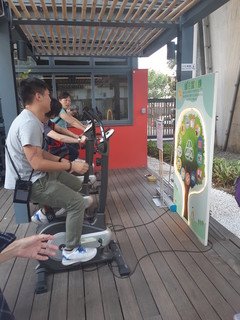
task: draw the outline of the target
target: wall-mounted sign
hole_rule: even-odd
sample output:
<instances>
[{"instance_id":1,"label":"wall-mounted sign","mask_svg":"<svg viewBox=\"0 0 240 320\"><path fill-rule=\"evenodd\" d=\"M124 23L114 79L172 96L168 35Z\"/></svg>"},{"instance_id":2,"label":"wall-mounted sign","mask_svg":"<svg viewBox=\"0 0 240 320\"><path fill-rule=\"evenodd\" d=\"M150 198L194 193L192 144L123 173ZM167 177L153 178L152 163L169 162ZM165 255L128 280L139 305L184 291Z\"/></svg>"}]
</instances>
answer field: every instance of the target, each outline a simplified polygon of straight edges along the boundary
<instances>
[{"instance_id":1,"label":"wall-mounted sign","mask_svg":"<svg viewBox=\"0 0 240 320\"><path fill-rule=\"evenodd\" d=\"M181 71L192 71L196 69L196 67L194 63L182 63L181 66Z\"/></svg>"},{"instance_id":2,"label":"wall-mounted sign","mask_svg":"<svg viewBox=\"0 0 240 320\"><path fill-rule=\"evenodd\" d=\"M211 186L212 174L212 166L214 143L215 113L215 75L212 74L177 83L176 114L175 147L174 170L175 170L174 191L174 201L177 206L177 211L188 224L198 237L203 244L207 245L208 237L209 213L209 194Z\"/></svg>"}]
</instances>

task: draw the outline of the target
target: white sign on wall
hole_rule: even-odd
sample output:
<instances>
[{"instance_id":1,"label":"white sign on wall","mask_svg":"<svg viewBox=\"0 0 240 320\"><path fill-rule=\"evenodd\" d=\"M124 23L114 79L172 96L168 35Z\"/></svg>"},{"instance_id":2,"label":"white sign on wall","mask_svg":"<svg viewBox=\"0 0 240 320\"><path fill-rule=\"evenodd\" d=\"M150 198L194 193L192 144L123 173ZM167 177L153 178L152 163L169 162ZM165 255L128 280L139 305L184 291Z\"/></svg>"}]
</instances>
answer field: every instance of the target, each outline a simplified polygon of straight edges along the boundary
<instances>
[{"instance_id":1,"label":"white sign on wall","mask_svg":"<svg viewBox=\"0 0 240 320\"><path fill-rule=\"evenodd\" d=\"M182 63L181 66L181 71L192 71L196 69L196 65L193 63Z\"/></svg>"}]
</instances>

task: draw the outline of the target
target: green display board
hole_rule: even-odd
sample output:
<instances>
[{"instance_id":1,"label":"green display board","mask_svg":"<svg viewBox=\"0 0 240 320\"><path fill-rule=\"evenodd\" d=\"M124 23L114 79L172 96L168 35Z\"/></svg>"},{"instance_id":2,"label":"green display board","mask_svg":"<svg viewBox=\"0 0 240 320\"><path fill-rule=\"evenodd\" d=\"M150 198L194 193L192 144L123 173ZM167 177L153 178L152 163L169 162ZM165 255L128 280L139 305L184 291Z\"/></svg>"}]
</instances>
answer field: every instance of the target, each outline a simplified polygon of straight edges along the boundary
<instances>
[{"instance_id":1,"label":"green display board","mask_svg":"<svg viewBox=\"0 0 240 320\"><path fill-rule=\"evenodd\" d=\"M174 173L175 173L174 184L174 202L177 206L177 211L189 225L203 244L207 246L208 238L209 212L209 196L212 178L212 166L214 146L215 114L216 107L215 104L215 86L216 76L212 74L207 75L177 83L176 92L176 119L175 142Z\"/></svg>"}]
</instances>

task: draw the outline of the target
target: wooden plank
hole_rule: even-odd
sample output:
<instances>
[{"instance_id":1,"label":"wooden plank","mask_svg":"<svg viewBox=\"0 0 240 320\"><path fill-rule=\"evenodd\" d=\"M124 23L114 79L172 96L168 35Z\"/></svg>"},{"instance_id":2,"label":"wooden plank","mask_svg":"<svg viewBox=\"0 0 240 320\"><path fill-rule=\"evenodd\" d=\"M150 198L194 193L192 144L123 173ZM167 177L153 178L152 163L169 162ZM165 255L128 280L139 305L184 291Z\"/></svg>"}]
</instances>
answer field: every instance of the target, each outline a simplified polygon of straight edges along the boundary
<instances>
[{"instance_id":1,"label":"wooden plank","mask_svg":"<svg viewBox=\"0 0 240 320\"><path fill-rule=\"evenodd\" d=\"M69 274L68 296L67 313L67 319L70 320L80 319L83 320L85 319L85 311L84 294L84 290L83 273L81 269L79 270L70 271Z\"/></svg>"},{"instance_id":2,"label":"wooden plank","mask_svg":"<svg viewBox=\"0 0 240 320\"><path fill-rule=\"evenodd\" d=\"M108 4L108 0L104 0L102 1L101 10L98 16L98 21L102 21L105 14L106 8Z\"/></svg>"},{"instance_id":3,"label":"wooden plank","mask_svg":"<svg viewBox=\"0 0 240 320\"><path fill-rule=\"evenodd\" d=\"M53 13L54 15L54 19L57 20L58 20L58 15L57 8L55 0L51 0Z\"/></svg>"},{"instance_id":4,"label":"wooden plank","mask_svg":"<svg viewBox=\"0 0 240 320\"><path fill-rule=\"evenodd\" d=\"M236 236L227 229L221 224L213 218L211 216L210 218L210 228L216 230L222 234L222 236L227 238L234 243L240 248L240 238Z\"/></svg>"},{"instance_id":5,"label":"wooden plank","mask_svg":"<svg viewBox=\"0 0 240 320\"><path fill-rule=\"evenodd\" d=\"M124 178L125 178L128 184L128 185L136 195L138 199L145 209L148 214L149 218L148 221L144 222L149 222L159 217L162 211L158 208L155 205L152 200L152 196L149 192L143 185L142 180L136 188L136 184L137 184L139 180L137 179L135 175L131 175L129 171L126 171L126 175L125 176L125 171L121 174L124 174Z\"/></svg>"},{"instance_id":6,"label":"wooden plank","mask_svg":"<svg viewBox=\"0 0 240 320\"><path fill-rule=\"evenodd\" d=\"M210 235L209 238L210 240L213 244L213 248L214 250L223 260L224 261L239 275L240 275L239 263L239 259L238 259L231 254L222 244L217 241Z\"/></svg>"},{"instance_id":7,"label":"wooden plank","mask_svg":"<svg viewBox=\"0 0 240 320\"><path fill-rule=\"evenodd\" d=\"M148 283L154 299L156 303L160 313L163 320L172 319L181 319L177 310L170 296L165 287L150 258L151 257L149 257L142 260L141 259L140 265L143 271L145 277Z\"/></svg>"},{"instance_id":8,"label":"wooden plank","mask_svg":"<svg viewBox=\"0 0 240 320\"><path fill-rule=\"evenodd\" d=\"M215 320L220 319L216 312L210 304L202 292L198 287L195 282L183 266L179 260L174 253L162 253L165 259L171 269L178 280L181 286L186 294L202 320Z\"/></svg>"},{"instance_id":9,"label":"wooden plank","mask_svg":"<svg viewBox=\"0 0 240 320\"><path fill-rule=\"evenodd\" d=\"M96 53L94 49L95 45L96 47L96 41L98 33L98 27L95 27L94 30L94 35L92 41L91 47L90 50L90 54L94 54L94 51L96 55Z\"/></svg>"},{"instance_id":10,"label":"wooden plank","mask_svg":"<svg viewBox=\"0 0 240 320\"><path fill-rule=\"evenodd\" d=\"M124 200L123 199L124 203L128 204L129 209L129 214L134 224L134 225L138 225L144 223L142 222L146 223L150 221L149 216L146 209L144 208L142 203L141 203L136 195L136 192L134 192L134 188L130 187L127 182L129 180L125 180L125 175L121 176L122 180L117 174L116 176L116 180L114 180L114 177L112 177L112 181L115 181L115 185L118 183L120 187L117 188L118 192Z\"/></svg>"},{"instance_id":11,"label":"wooden plank","mask_svg":"<svg viewBox=\"0 0 240 320\"><path fill-rule=\"evenodd\" d=\"M132 248L131 242L129 242L128 235L124 229L116 234L118 241L124 257L130 268L135 273L131 277L131 281L138 303L138 305L141 310L141 314L144 315L144 319L147 319L157 315L159 313L156 307L156 305L152 298L148 285L144 277L140 268L135 268L137 262L135 254ZM117 224L121 223L121 219L117 216L118 214L117 209L112 201L108 201L108 208L113 224ZM134 306L131 306L132 310L131 313L137 312L138 315L138 308L134 312ZM143 249L142 253L143 255L147 252ZM137 245L141 245L141 240L140 240ZM131 288L128 288L128 291L131 292ZM122 299L120 295L121 303L122 305ZM135 299L133 304L135 305ZM140 280L140 282L137 281Z\"/></svg>"},{"instance_id":12,"label":"wooden plank","mask_svg":"<svg viewBox=\"0 0 240 320\"><path fill-rule=\"evenodd\" d=\"M48 291L45 293L40 294L36 294L34 295L34 299L32 307L32 311L31 315L30 320L41 320L45 319L47 320L49 316L49 312L51 301L51 297L52 291L51 293L53 282L53 275L51 274L49 274L47 278Z\"/></svg>"},{"instance_id":13,"label":"wooden plank","mask_svg":"<svg viewBox=\"0 0 240 320\"><path fill-rule=\"evenodd\" d=\"M12 263L12 267L11 272L8 279L4 289L4 293L5 297L8 302L10 309L13 310L18 296L18 292L21 286L22 281L22 277L25 272L28 261L27 259L19 258L11 260L11 261L7 263ZM28 228L28 225L20 225L16 234L18 238L20 238L24 237Z\"/></svg>"},{"instance_id":14,"label":"wooden plank","mask_svg":"<svg viewBox=\"0 0 240 320\"><path fill-rule=\"evenodd\" d=\"M148 5L148 0L144 0L138 8L133 16L132 15L131 22L135 22L135 21L139 16L140 14L145 12L146 8L145 7L147 3Z\"/></svg>"},{"instance_id":15,"label":"wooden plank","mask_svg":"<svg viewBox=\"0 0 240 320\"><path fill-rule=\"evenodd\" d=\"M199 267L188 253L181 253L177 252L176 254L186 269L194 280L198 287L204 294L208 301L212 306L221 319L232 319L235 313L232 307L228 303L222 296L216 288L201 270Z\"/></svg>"},{"instance_id":16,"label":"wooden plank","mask_svg":"<svg viewBox=\"0 0 240 320\"><path fill-rule=\"evenodd\" d=\"M58 49L55 39L55 35L53 27L54 28L53 26L50 26L50 34L51 38L54 48L55 51L54 54L58 54Z\"/></svg>"},{"instance_id":17,"label":"wooden plank","mask_svg":"<svg viewBox=\"0 0 240 320\"><path fill-rule=\"evenodd\" d=\"M124 319L139 320L144 320L142 316L136 299L135 294L131 285L130 279L126 278L124 279L120 279L116 278L116 282L121 303L124 317Z\"/></svg>"},{"instance_id":18,"label":"wooden plank","mask_svg":"<svg viewBox=\"0 0 240 320\"><path fill-rule=\"evenodd\" d=\"M166 262L161 253L151 255L151 258L157 271L159 274L176 308L179 314L183 320L200 320L200 318L188 297L182 288L178 281L176 277Z\"/></svg>"},{"instance_id":19,"label":"wooden plank","mask_svg":"<svg viewBox=\"0 0 240 320\"><path fill-rule=\"evenodd\" d=\"M19 19L21 18L21 14L17 8L16 9L15 3L14 5L12 0L8 0L8 2L10 9L14 12L15 16Z\"/></svg>"},{"instance_id":20,"label":"wooden plank","mask_svg":"<svg viewBox=\"0 0 240 320\"><path fill-rule=\"evenodd\" d=\"M68 20L67 12L66 1L67 0L62 0L62 6L61 4L62 14L62 19L64 20Z\"/></svg>"},{"instance_id":21,"label":"wooden plank","mask_svg":"<svg viewBox=\"0 0 240 320\"><path fill-rule=\"evenodd\" d=\"M20 5L23 12L26 18L26 19L30 19L31 17L31 16L25 5L24 1L22 0L18 0L19 4Z\"/></svg>"},{"instance_id":22,"label":"wooden plank","mask_svg":"<svg viewBox=\"0 0 240 320\"><path fill-rule=\"evenodd\" d=\"M118 22L119 20L123 20L122 15L125 8L128 2L128 0L123 0L120 8L115 18L115 21Z\"/></svg>"},{"instance_id":23,"label":"wooden plank","mask_svg":"<svg viewBox=\"0 0 240 320\"><path fill-rule=\"evenodd\" d=\"M84 275L85 295L86 317L89 320L96 320L94 319L104 320L104 315L102 302L100 288L98 274L97 270L94 271L90 272L88 272L84 271Z\"/></svg>"},{"instance_id":24,"label":"wooden plank","mask_svg":"<svg viewBox=\"0 0 240 320\"><path fill-rule=\"evenodd\" d=\"M167 7L168 0L163 0L159 6L157 8L153 14L148 17L147 21L152 21L163 11L163 7L164 9L166 5Z\"/></svg>"},{"instance_id":25,"label":"wooden plank","mask_svg":"<svg viewBox=\"0 0 240 320\"><path fill-rule=\"evenodd\" d=\"M67 315L67 305L68 283L68 272L64 272L60 273L55 273L53 276L53 284L51 294L51 302L49 312L49 320L57 320L55 319L61 320L66 319Z\"/></svg>"},{"instance_id":26,"label":"wooden plank","mask_svg":"<svg viewBox=\"0 0 240 320\"><path fill-rule=\"evenodd\" d=\"M114 10L118 2L118 0L113 0L109 11L108 14L107 18L106 19L107 21L111 21L111 20L113 16Z\"/></svg>"},{"instance_id":27,"label":"wooden plank","mask_svg":"<svg viewBox=\"0 0 240 320\"><path fill-rule=\"evenodd\" d=\"M93 2L91 8L90 20L93 21L94 21L95 15L96 10L97 0L93 0Z\"/></svg>"},{"instance_id":28,"label":"wooden plank","mask_svg":"<svg viewBox=\"0 0 240 320\"><path fill-rule=\"evenodd\" d=\"M163 9L163 12L159 13L161 14L157 16L156 15L155 20L160 21L161 21L166 17L168 13L172 11L174 7L176 7L178 3L177 4L178 0L173 0L169 5L168 3L168 7L167 5L164 11Z\"/></svg>"},{"instance_id":29,"label":"wooden plank","mask_svg":"<svg viewBox=\"0 0 240 320\"><path fill-rule=\"evenodd\" d=\"M148 6L147 8L140 17L139 19L140 21L144 21L144 19L145 19L147 15L149 15L154 8L155 4L159 1L157 0L153 0Z\"/></svg>"},{"instance_id":30,"label":"wooden plank","mask_svg":"<svg viewBox=\"0 0 240 320\"><path fill-rule=\"evenodd\" d=\"M130 17L132 14L132 13L136 7L137 3L138 5L138 0L133 0L133 1L130 5L130 7L126 15L123 19L123 21L127 22Z\"/></svg>"},{"instance_id":31,"label":"wooden plank","mask_svg":"<svg viewBox=\"0 0 240 320\"><path fill-rule=\"evenodd\" d=\"M204 253L204 254L211 263L216 269L232 287L239 295L240 293L240 285L239 283L240 279L239 275L232 270L232 268L230 268L228 264L226 264L216 252L212 250L211 250L205 253Z\"/></svg>"},{"instance_id":32,"label":"wooden plank","mask_svg":"<svg viewBox=\"0 0 240 320\"><path fill-rule=\"evenodd\" d=\"M29 260L27 265L25 274L24 274L20 290L19 291L18 297L14 310L14 314L16 318L17 319L30 319L34 297L35 285L35 268L37 263L33 260Z\"/></svg>"},{"instance_id":33,"label":"wooden plank","mask_svg":"<svg viewBox=\"0 0 240 320\"><path fill-rule=\"evenodd\" d=\"M204 273L217 289L228 303L235 311L236 312L240 310L240 296L236 291L229 283L214 267L207 259L203 254L191 253L190 254L191 256ZM237 278L234 280L238 282L236 284L240 291L240 279Z\"/></svg>"},{"instance_id":34,"label":"wooden plank","mask_svg":"<svg viewBox=\"0 0 240 320\"><path fill-rule=\"evenodd\" d=\"M109 266L103 266L105 267L100 267L98 271L99 275L99 279L100 285L103 304L104 314L104 319L107 320L124 320L121 308L121 304L119 300L116 284L112 273L108 267Z\"/></svg>"},{"instance_id":35,"label":"wooden plank","mask_svg":"<svg viewBox=\"0 0 240 320\"><path fill-rule=\"evenodd\" d=\"M38 11L38 9L33 0L29 0L30 3L35 16L34 18L36 19L40 19L40 15Z\"/></svg>"},{"instance_id":36,"label":"wooden plank","mask_svg":"<svg viewBox=\"0 0 240 320\"><path fill-rule=\"evenodd\" d=\"M84 20L82 21L86 20L86 16L87 4L87 0L83 0L82 3L81 11L82 9L81 16L81 20Z\"/></svg>"},{"instance_id":37,"label":"wooden plank","mask_svg":"<svg viewBox=\"0 0 240 320\"><path fill-rule=\"evenodd\" d=\"M148 267L146 266L145 263L146 258L140 262L140 265L144 274L145 278L147 277L152 280L151 283L150 289L153 296L156 304L159 308L160 303L160 308L161 316L163 313L163 320L168 313L171 319L180 319L177 312L162 283L156 272L152 268L149 273L149 263L147 263ZM136 254L139 260L149 252L150 253L154 251L159 251L153 239L147 230L145 226L142 226L135 229L126 229L128 236ZM140 289L135 293L138 299L139 290L141 292L144 290ZM115 188L119 189L121 186L116 182ZM122 208L118 208L118 212L121 212L121 218L122 216ZM141 306L143 301L138 305ZM149 281L147 281L147 282L149 286ZM161 293L160 295L159 290ZM146 319L146 317L143 318Z\"/></svg>"},{"instance_id":38,"label":"wooden plank","mask_svg":"<svg viewBox=\"0 0 240 320\"><path fill-rule=\"evenodd\" d=\"M51 54L52 52L51 44L50 44L48 36L45 30L46 28L47 27L40 26L41 31L44 37L44 39L48 48L48 54Z\"/></svg>"},{"instance_id":39,"label":"wooden plank","mask_svg":"<svg viewBox=\"0 0 240 320\"><path fill-rule=\"evenodd\" d=\"M40 0L41 4L41 8L42 8L45 19L48 19L46 20L50 19L50 17L48 9L46 5L45 0Z\"/></svg>"}]
</instances>

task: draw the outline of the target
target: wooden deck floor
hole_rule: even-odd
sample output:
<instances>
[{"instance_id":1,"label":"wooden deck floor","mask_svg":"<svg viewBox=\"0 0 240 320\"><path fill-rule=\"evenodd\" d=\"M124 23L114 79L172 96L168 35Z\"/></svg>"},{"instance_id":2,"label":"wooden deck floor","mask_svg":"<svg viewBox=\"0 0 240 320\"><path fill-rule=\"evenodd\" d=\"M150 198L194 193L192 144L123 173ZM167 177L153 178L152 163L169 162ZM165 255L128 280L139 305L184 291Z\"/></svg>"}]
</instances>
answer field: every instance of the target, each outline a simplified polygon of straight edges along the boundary
<instances>
[{"instance_id":1,"label":"wooden deck floor","mask_svg":"<svg viewBox=\"0 0 240 320\"><path fill-rule=\"evenodd\" d=\"M110 174L109 189L106 214L108 222L120 231L115 233L115 237L119 243L125 258L132 271L132 276L122 279L113 275L118 273L114 265L111 270L106 265L94 270L78 270L50 275L48 279L49 290L46 294L34 295L36 262L19 258L2 264L0 270L0 285L17 320L41 320L45 319L58 320L119 320L123 319L132 320L201 320L232 320L235 313L240 313L240 240L234 236L211 218L211 222L209 239L211 243L208 247L203 247L178 215L167 212L163 209L156 207L152 200L156 185L147 183L145 176L147 169L127 170L114 170ZM36 227L32 224L16 225L13 218L10 193L1 188L0 193L1 210L0 215L1 222L0 229L15 232L18 237L34 234Z\"/></svg>"}]
</instances>

